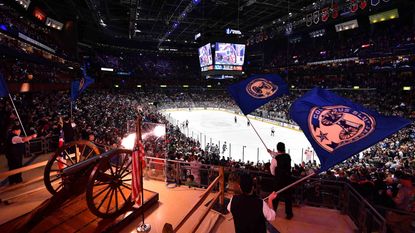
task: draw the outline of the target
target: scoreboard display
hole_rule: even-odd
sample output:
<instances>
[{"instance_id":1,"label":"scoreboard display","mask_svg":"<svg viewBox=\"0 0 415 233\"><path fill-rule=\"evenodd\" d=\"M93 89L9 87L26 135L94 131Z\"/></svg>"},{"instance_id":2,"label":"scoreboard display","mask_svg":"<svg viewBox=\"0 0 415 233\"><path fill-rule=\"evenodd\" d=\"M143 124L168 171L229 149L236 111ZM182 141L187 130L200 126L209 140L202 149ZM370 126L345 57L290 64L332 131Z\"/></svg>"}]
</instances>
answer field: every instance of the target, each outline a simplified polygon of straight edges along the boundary
<instances>
[{"instance_id":1,"label":"scoreboard display","mask_svg":"<svg viewBox=\"0 0 415 233\"><path fill-rule=\"evenodd\" d=\"M221 77L225 76L230 77L229 75L242 75L245 55L245 44L230 43L216 42L214 43L209 43L199 48L199 59L202 75L208 78Z\"/></svg>"}]
</instances>

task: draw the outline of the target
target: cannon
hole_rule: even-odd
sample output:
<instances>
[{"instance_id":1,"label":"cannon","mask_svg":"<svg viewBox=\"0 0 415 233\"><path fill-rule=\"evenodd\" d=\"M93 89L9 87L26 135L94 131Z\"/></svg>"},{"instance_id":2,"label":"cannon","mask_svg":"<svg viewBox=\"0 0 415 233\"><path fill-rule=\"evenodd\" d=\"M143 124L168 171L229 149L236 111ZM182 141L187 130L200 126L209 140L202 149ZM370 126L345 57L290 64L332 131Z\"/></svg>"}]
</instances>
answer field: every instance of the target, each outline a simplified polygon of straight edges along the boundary
<instances>
[{"instance_id":1,"label":"cannon","mask_svg":"<svg viewBox=\"0 0 415 233\"><path fill-rule=\"evenodd\" d=\"M114 149L101 154L97 147L93 143L85 141L78 141L69 144L57 150L46 165L44 173L44 182L48 191L54 195L60 192L69 192L74 195L85 193L88 208L92 213L101 218L110 218L115 217L123 213L133 205L131 198L131 157L132 151L125 149Z\"/></svg>"}]
</instances>

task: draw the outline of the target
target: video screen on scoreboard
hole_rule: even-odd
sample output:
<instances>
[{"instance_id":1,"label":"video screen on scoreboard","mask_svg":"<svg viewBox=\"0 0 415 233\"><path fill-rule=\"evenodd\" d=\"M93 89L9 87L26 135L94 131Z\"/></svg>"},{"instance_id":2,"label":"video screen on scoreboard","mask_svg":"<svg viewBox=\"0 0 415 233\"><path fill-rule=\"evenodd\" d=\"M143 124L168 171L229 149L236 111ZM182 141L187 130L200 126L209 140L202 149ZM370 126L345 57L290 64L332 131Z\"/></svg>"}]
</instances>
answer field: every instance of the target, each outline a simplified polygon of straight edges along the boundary
<instances>
[{"instance_id":1,"label":"video screen on scoreboard","mask_svg":"<svg viewBox=\"0 0 415 233\"><path fill-rule=\"evenodd\" d=\"M208 66L213 64L212 58L211 45L209 42L208 44L207 44L203 46L198 49L199 53L200 68L201 67L203 67Z\"/></svg>"},{"instance_id":2,"label":"video screen on scoreboard","mask_svg":"<svg viewBox=\"0 0 415 233\"><path fill-rule=\"evenodd\" d=\"M240 44L224 43L217 42L215 46L215 65L231 65L242 66L244 63L245 50L245 46L244 44Z\"/></svg>"}]
</instances>

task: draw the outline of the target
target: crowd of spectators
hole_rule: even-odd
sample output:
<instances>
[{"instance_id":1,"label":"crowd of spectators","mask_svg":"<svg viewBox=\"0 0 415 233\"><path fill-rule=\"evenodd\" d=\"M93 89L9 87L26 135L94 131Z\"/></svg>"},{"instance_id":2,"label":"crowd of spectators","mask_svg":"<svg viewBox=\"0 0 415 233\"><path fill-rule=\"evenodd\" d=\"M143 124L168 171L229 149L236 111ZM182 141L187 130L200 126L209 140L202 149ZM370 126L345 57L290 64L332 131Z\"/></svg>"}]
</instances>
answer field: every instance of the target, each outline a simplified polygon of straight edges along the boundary
<instances>
[{"instance_id":1,"label":"crowd of spectators","mask_svg":"<svg viewBox=\"0 0 415 233\"><path fill-rule=\"evenodd\" d=\"M46 64L29 62L25 60L18 59L3 55L4 56L0 56L0 72L8 83L44 83L65 84L69 84L71 80L74 75L74 71L67 68L63 67L53 64Z\"/></svg>"},{"instance_id":2,"label":"crowd of spectators","mask_svg":"<svg viewBox=\"0 0 415 233\"><path fill-rule=\"evenodd\" d=\"M312 38L307 38L309 35L304 35L298 41L299 36L292 36L298 40L288 39L288 41L297 41L294 43L286 43L286 41L275 47L274 50L267 50L272 54L266 62L267 66L272 67L281 67L289 65L302 65L311 62L336 59L355 57L377 57L406 54L412 54L415 48L415 36L413 26L406 24L401 25L394 21L390 21L380 25L375 26L370 29L366 27L360 27L354 30L340 32L346 35L341 36L336 32L327 31L322 37Z\"/></svg>"},{"instance_id":3,"label":"crowd of spectators","mask_svg":"<svg viewBox=\"0 0 415 233\"><path fill-rule=\"evenodd\" d=\"M75 130L78 139L88 139L88 135L95 134L95 143L111 147L119 147L122 138L131 132L131 124L134 120L137 113L137 107L141 106L145 121L167 124L167 147L163 148L153 144L146 144L146 150L149 156L183 161L199 168L206 164L223 165L232 168L243 168L268 173L269 163L260 163L237 161L221 156L219 145L213 144L203 148L197 140L185 136L183 128L186 125L173 125L161 114L156 110L166 107L172 108L185 107L219 107L234 110L238 110L229 97L223 91L173 92L139 92L116 90L90 90L80 96L73 109L73 120L76 125ZM389 207L395 207L393 197L399 192L399 175L408 174L415 177L415 124L408 127L391 136L365 151L336 166L321 177L328 179L350 182L364 197L376 204L385 205ZM62 128L61 117L70 117L69 102L69 94L64 92L46 94L29 93L14 96L14 100L18 109L26 109L20 113L23 123L30 133L36 132L40 138L53 136L58 137ZM353 99L387 115L396 115L414 118L411 106L394 93L380 93L372 91L342 91L341 94ZM275 116L287 119L286 111L295 96L302 93L297 93L292 97L286 97L274 101L257 111L258 114L271 119ZM7 128L16 123L16 117L8 100L4 99L0 101L2 136L4 140ZM315 160L293 165L293 175L302 176L319 167ZM194 177L196 183L201 177Z\"/></svg>"},{"instance_id":4,"label":"crowd of spectators","mask_svg":"<svg viewBox=\"0 0 415 233\"><path fill-rule=\"evenodd\" d=\"M42 25L42 26L29 20L21 15L14 9L4 4L0 6L0 24L7 25L11 29L22 33L29 37L30 37L56 50L58 49L57 43L51 34L51 29L48 28Z\"/></svg>"}]
</instances>

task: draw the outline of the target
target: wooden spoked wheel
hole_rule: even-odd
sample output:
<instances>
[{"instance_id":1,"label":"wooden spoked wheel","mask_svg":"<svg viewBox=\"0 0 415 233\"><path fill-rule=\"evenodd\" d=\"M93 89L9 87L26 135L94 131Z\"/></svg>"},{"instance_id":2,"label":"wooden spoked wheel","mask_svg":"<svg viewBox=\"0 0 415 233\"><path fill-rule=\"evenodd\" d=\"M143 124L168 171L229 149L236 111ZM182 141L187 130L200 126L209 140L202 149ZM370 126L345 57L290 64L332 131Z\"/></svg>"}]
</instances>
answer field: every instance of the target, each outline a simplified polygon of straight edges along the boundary
<instances>
[{"instance_id":1,"label":"wooden spoked wheel","mask_svg":"<svg viewBox=\"0 0 415 233\"><path fill-rule=\"evenodd\" d=\"M99 149L92 143L88 141L82 140L80 141L75 141L67 144L57 150L52 156L48 162L45 167L44 174L44 182L47 189L51 194L55 194L61 190L64 187L66 179L70 179L72 177L63 177L62 174L63 169L70 167L80 162L92 157L100 154ZM86 175L84 174L76 174L79 175Z\"/></svg>"},{"instance_id":2,"label":"wooden spoked wheel","mask_svg":"<svg viewBox=\"0 0 415 233\"><path fill-rule=\"evenodd\" d=\"M101 218L110 218L115 217L123 213L132 207L133 203L131 200L132 189L131 185L132 179L131 175L132 171L132 161L131 156L132 152L130 150L120 149L109 151L110 155L100 160L99 164L96 164L92 171L87 184L86 197L88 207L92 213Z\"/></svg>"}]
</instances>

